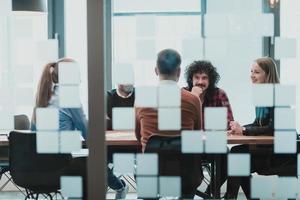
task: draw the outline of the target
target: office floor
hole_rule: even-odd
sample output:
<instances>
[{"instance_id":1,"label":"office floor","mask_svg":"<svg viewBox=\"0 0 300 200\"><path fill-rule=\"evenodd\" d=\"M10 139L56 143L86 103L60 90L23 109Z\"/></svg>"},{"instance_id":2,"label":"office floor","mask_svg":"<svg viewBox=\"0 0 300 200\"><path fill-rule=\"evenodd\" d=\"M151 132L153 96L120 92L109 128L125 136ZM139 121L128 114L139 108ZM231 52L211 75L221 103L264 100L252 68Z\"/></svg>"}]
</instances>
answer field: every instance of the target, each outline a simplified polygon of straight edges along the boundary
<instances>
[{"instance_id":1,"label":"office floor","mask_svg":"<svg viewBox=\"0 0 300 200\"><path fill-rule=\"evenodd\" d=\"M13 191L0 191L0 199L10 200L20 200L25 198L25 197L21 192L17 192L13 185L10 183L7 187L11 189ZM130 189L126 199L137 199L137 195L136 190L134 190L131 186ZM109 190L107 194L107 199L114 199L115 195L115 193L113 190ZM202 191L204 191L207 186L205 183L206 182L203 182L198 189L199 189ZM243 193L240 191L238 199L244 200L245 199L246 199ZM226 189L225 187L222 187L221 194L221 196L223 196ZM2 180L0 182L5 181L6 177L3 176ZM126 181L130 181L135 187L135 185L136 184L129 180ZM57 199L60 200L61 198L59 195ZM200 199L202 198L196 197L194 198L196 199ZM208 173L204 173L205 177L207 174ZM127 183L129 182L126 183L129 185L131 185ZM226 185L225 183L224 185Z\"/></svg>"},{"instance_id":2,"label":"office floor","mask_svg":"<svg viewBox=\"0 0 300 200\"><path fill-rule=\"evenodd\" d=\"M18 192L0 192L0 199L7 200L20 200L24 199L24 195L22 193ZM137 197L136 193L128 193L126 200L127 199L137 199ZM115 193L113 192L109 192L107 195L107 199L114 199ZM246 200L245 196L241 193L240 192L238 199L245 200ZM194 199L202 199L200 198L194 197L196 198Z\"/></svg>"}]
</instances>

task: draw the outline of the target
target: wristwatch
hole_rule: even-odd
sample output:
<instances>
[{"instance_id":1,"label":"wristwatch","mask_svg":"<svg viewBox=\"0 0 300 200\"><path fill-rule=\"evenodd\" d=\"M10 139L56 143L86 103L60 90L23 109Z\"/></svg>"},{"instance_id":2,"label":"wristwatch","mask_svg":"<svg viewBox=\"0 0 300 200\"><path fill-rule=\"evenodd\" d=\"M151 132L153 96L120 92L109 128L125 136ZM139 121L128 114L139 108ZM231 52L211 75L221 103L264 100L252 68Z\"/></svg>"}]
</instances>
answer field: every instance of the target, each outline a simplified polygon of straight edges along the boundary
<instances>
[{"instance_id":1,"label":"wristwatch","mask_svg":"<svg viewBox=\"0 0 300 200\"><path fill-rule=\"evenodd\" d=\"M243 125L242 130L243 135L245 135L246 131L246 129Z\"/></svg>"}]
</instances>

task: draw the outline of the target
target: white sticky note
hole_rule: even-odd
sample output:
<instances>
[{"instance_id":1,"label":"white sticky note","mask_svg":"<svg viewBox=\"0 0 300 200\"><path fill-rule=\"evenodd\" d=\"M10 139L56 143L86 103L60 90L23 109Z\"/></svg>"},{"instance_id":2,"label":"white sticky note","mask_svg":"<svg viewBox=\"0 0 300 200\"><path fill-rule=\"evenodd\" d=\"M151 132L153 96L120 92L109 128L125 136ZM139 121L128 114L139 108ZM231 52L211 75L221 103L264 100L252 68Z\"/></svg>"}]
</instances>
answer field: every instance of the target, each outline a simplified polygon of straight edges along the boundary
<instances>
[{"instance_id":1,"label":"white sticky note","mask_svg":"<svg viewBox=\"0 0 300 200\"><path fill-rule=\"evenodd\" d=\"M229 36L229 28L228 15L226 14L206 14L204 17L205 22L207 22L204 25L204 35L207 37Z\"/></svg>"},{"instance_id":2,"label":"white sticky note","mask_svg":"<svg viewBox=\"0 0 300 200\"><path fill-rule=\"evenodd\" d=\"M182 153L203 153L204 151L204 144L203 140L204 134L202 131L198 130L193 130L189 131L187 130L183 130L181 133L181 149Z\"/></svg>"},{"instance_id":3,"label":"white sticky note","mask_svg":"<svg viewBox=\"0 0 300 200\"><path fill-rule=\"evenodd\" d=\"M144 61L146 60L142 60L140 61L136 61L134 65L135 66L134 70L135 74L135 85L136 87L145 86L156 86L159 80L158 76L154 73L155 60L150 60Z\"/></svg>"},{"instance_id":4,"label":"white sticky note","mask_svg":"<svg viewBox=\"0 0 300 200\"><path fill-rule=\"evenodd\" d=\"M139 60L153 60L155 59L157 55L156 48L156 43L154 39L138 39L136 42L136 54L137 52L136 58Z\"/></svg>"},{"instance_id":5,"label":"white sticky note","mask_svg":"<svg viewBox=\"0 0 300 200\"><path fill-rule=\"evenodd\" d=\"M62 108L80 108L81 106L80 98L79 93L79 86L77 85L71 85L65 86L67 85L61 85L59 88L59 106Z\"/></svg>"},{"instance_id":6,"label":"white sticky note","mask_svg":"<svg viewBox=\"0 0 300 200\"><path fill-rule=\"evenodd\" d=\"M20 17L15 16L12 20L12 26L13 34L15 38L31 38L33 37L34 25L33 18L27 17L22 18Z\"/></svg>"},{"instance_id":7,"label":"white sticky note","mask_svg":"<svg viewBox=\"0 0 300 200\"><path fill-rule=\"evenodd\" d=\"M16 97L22 97L20 98L15 98L16 106L33 106L34 104L34 95L33 88L29 87L24 88L26 87L19 88L21 87L17 87L15 90L15 93Z\"/></svg>"},{"instance_id":8,"label":"white sticky note","mask_svg":"<svg viewBox=\"0 0 300 200\"><path fill-rule=\"evenodd\" d=\"M169 23L170 25L170 21L174 21L175 26L176 36L183 39L186 38L197 38L201 37L202 28L201 25L202 17L199 13L199 15L186 15L168 16L169 18ZM176 41L176 38L174 37L171 38ZM177 48L174 48L179 50L180 48L181 47ZM169 38L167 35L166 38ZM168 28L170 27L169 25ZM166 47L169 48L171 47Z\"/></svg>"},{"instance_id":9,"label":"white sticky note","mask_svg":"<svg viewBox=\"0 0 300 200\"><path fill-rule=\"evenodd\" d=\"M4 0L6 1L1 1L0 6L0 17L5 16L7 16L12 10L12 1L10 0Z\"/></svg>"},{"instance_id":10,"label":"white sticky note","mask_svg":"<svg viewBox=\"0 0 300 200\"><path fill-rule=\"evenodd\" d=\"M204 114L205 112L204 117L205 115L204 124L205 130L227 130L227 107L205 107Z\"/></svg>"},{"instance_id":11,"label":"white sticky note","mask_svg":"<svg viewBox=\"0 0 300 200\"><path fill-rule=\"evenodd\" d=\"M294 85L284 85L276 84L275 87L275 106L291 106L296 105L296 86Z\"/></svg>"},{"instance_id":12,"label":"white sticky note","mask_svg":"<svg viewBox=\"0 0 300 200\"><path fill-rule=\"evenodd\" d=\"M275 108L274 115L274 124L275 130L295 130L296 128L296 114L294 109L288 108Z\"/></svg>"},{"instance_id":13,"label":"white sticky note","mask_svg":"<svg viewBox=\"0 0 300 200\"><path fill-rule=\"evenodd\" d=\"M34 78L33 67L31 66L27 66L29 67L19 68L15 69L15 73L14 73L16 84L16 85L20 86L24 84L33 84L33 76Z\"/></svg>"},{"instance_id":14,"label":"white sticky note","mask_svg":"<svg viewBox=\"0 0 300 200\"><path fill-rule=\"evenodd\" d=\"M112 124L113 130L134 130L135 128L135 112L134 108L130 107L115 107L113 108L112 109L112 117L113 115Z\"/></svg>"},{"instance_id":15,"label":"white sticky note","mask_svg":"<svg viewBox=\"0 0 300 200\"><path fill-rule=\"evenodd\" d=\"M61 131L60 134L60 153L70 153L73 151L77 151L81 149L81 132L79 131Z\"/></svg>"},{"instance_id":16,"label":"white sticky note","mask_svg":"<svg viewBox=\"0 0 300 200\"><path fill-rule=\"evenodd\" d=\"M207 58L213 59L217 59L224 60L227 56L229 52L228 51L228 46L227 41L228 43L228 38L216 38L212 37L214 38L206 38L205 41L205 54ZM218 46L218 48L214 48L217 46Z\"/></svg>"},{"instance_id":17,"label":"white sticky note","mask_svg":"<svg viewBox=\"0 0 300 200\"><path fill-rule=\"evenodd\" d=\"M9 87L4 87L0 88L1 90L1 95L2 93L0 100L0 107L2 107L8 111L13 113L14 100L15 96L14 94L14 90L13 86ZM3 76L2 78L4 78ZM0 79L1 81L1 77Z\"/></svg>"},{"instance_id":18,"label":"white sticky note","mask_svg":"<svg viewBox=\"0 0 300 200\"><path fill-rule=\"evenodd\" d=\"M257 107L272 107L274 104L274 85L272 84L253 84L252 89L252 95L253 105Z\"/></svg>"},{"instance_id":19,"label":"white sticky note","mask_svg":"<svg viewBox=\"0 0 300 200\"><path fill-rule=\"evenodd\" d=\"M244 37L211 37L205 39L205 55L206 59L213 61L214 65L217 67L220 74L224 71L223 73L227 72L228 68L233 68L239 72L231 76L231 80L245 79L245 77L249 78L249 69L239 66L248 66L253 60L261 55L262 43L260 38L243 36ZM228 60L228 58L235 58L237 53L239 55L239 59ZM240 51L241 48L244 51ZM244 84L249 84L245 82ZM215 47L218 46L218 48Z\"/></svg>"},{"instance_id":20,"label":"white sticky note","mask_svg":"<svg viewBox=\"0 0 300 200\"><path fill-rule=\"evenodd\" d=\"M37 43L37 58L42 61L49 62L54 62L58 60L58 40L56 39L49 39L45 41L41 41Z\"/></svg>"},{"instance_id":21,"label":"white sticky note","mask_svg":"<svg viewBox=\"0 0 300 200\"><path fill-rule=\"evenodd\" d=\"M143 154L139 153L138 155L137 153L137 173L135 173L139 176L140 175L150 175L157 176L158 174L158 155L155 153L147 153Z\"/></svg>"},{"instance_id":22,"label":"white sticky note","mask_svg":"<svg viewBox=\"0 0 300 200\"><path fill-rule=\"evenodd\" d=\"M229 154L228 155L228 176L249 176L250 174L250 154L235 153L231 153ZM238 166L237 164L238 162Z\"/></svg>"},{"instance_id":23,"label":"white sticky note","mask_svg":"<svg viewBox=\"0 0 300 200\"><path fill-rule=\"evenodd\" d=\"M61 188L61 192L64 197L71 198L81 198L83 195L83 181L82 177L78 176L61 176L60 181Z\"/></svg>"},{"instance_id":24,"label":"white sticky note","mask_svg":"<svg viewBox=\"0 0 300 200\"><path fill-rule=\"evenodd\" d=\"M36 136L37 153L59 153L59 132L51 131L37 131Z\"/></svg>"},{"instance_id":25,"label":"white sticky note","mask_svg":"<svg viewBox=\"0 0 300 200\"><path fill-rule=\"evenodd\" d=\"M249 24L251 24L251 17L247 17L250 15L243 15L233 14L229 14L227 19L228 21L229 30L229 34L228 37L236 37L243 36L247 35L245 33L248 29ZM247 23L245 23L245 20L247 20Z\"/></svg>"},{"instance_id":26,"label":"white sticky note","mask_svg":"<svg viewBox=\"0 0 300 200\"><path fill-rule=\"evenodd\" d=\"M180 197L181 195L181 178L179 177L173 176L160 176L159 179L159 194L163 197Z\"/></svg>"},{"instance_id":27,"label":"white sticky note","mask_svg":"<svg viewBox=\"0 0 300 200\"><path fill-rule=\"evenodd\" d=\"M242 0L244 1L236 0L211 0L207 1L207 13L238 13L242 15L242 14L247 13L260 13L262 9L262 2L259 0Z\"/></svg>"},{"instance_id":28,"label":"white sticky note","mask_svg":"<svg viewBox=\"0 0 300 200\"><path fill-rule=\"evenodd\" d=\"M13 46L15 51L15 57L14 62L19 66L30 65L31 67L34 63L34 61L36 56L36 52L37 48L36 45L32 39L16 39L15 41L15 45Z\"/></svg>"},{"instance_id":29,"label":"white sticky note","mask_svg":"<svg viewBox=\"0 0 300 200\"><path fill-rule=\"evenodd\" d=\"M141 87L136 87L135 92L135 107L139 107L154 108L158 107L158 88L154 86L139 86Z\"/></svg>"},{"instance_id":30,"label":"white sticky note","mask_svg":"<svg viewBox=\"0 0 300 200\"><path fill-rule=\"evenodd\" d=\"M0 130L4 130L9 131L14 130L14 116L12 112L6 109L0 109Z\"/></svg>"},{"instance_id":31,"label":"white sticky note","mask_svg":"<svg viewBox=\"0 0 300 200\"><path fill-rule=\"evenodd\" d=\"M275 131L274 151L276 153L296 153L297 149L297 133L294 131Z\"/></svg>"},{"instance_id":32,"label":"white sticky note","mask_svg":"<svg viewBox=\"0 0 300 200\"><path fill-rule=\"evenodd\" d=\"M275 188L276 186L275 195L275 199L296 199L297 197L297 191L299 187L297 183L297 178L295 177L277 177L276 179Z\"/></svg>"},{"instance_id":33,"label":"white sticky note","mask_svg":"<svg viewBox=\"0 0 300 200\"><path fill-rule=\"evenodd\" d=\"M156 30L156 16L154 15L137 15L136 18L136 36L139 37L151 37L155 36Z\"/></svg>"},{"instance_id":34,"label":"white sticky note","mask_svg":"<svg viewBox=\"0 0 300 200\"><path fill-rule=\"evenodd\" d=\"M273 36L274 34L274 18L273 14L263 14L251 13L240 15L241 14L236 14L220 13L216 14L205 14L205 36L210 37L223 37L252 36L250 37ZM250 35L250 30L254 30L253 27L257 27L257 31L254 32L252 31Z\"/></svg>"},{"instance_id":35,"label":"white sticky note","mask_svg":"<svg viewBox=\"0 0 300 200\"><path fill-rule=\"evenodd\" d=\"M67 84L71 84L76 85L80 83L80 73L78 63L74 62L60 62L58 67L59 71L59 84L62 85Z\"/></svg>"},{"instance_id":36,"label":"white sticky note","mask_svg":"<svg viewBox=\"0 0 300 200\"><path fill-rule=\"evenodd\" d=\"M145 177L141 176L137 176L136 180L137 184L137 196L141 198L154 198L158 197L158 179L156 176L152 177L147 176Z\"/></svg>"},{"instance_id":37,"label":"white sticky note","mask_svg":"<svg viewBox=\"0 0 300 200\"><path fill-rule=\"evenodd\" d=\"M181 105L181 89L177 86L179 85L167 84L163 84L165 85L161 85L158 87L159 101L159 107L180 107Z\"/></svg>"},{"instance_id":38,"label":"white sticky note","mask_svg":"<svg viewBox=\"0 0 300 200\"><path fill-rule=\"evenodd\" d=\"M266 198L268 199L273 198L273 191L275 190L275 186L276 178L278 177L272 176L253 176L251 179L251 198Z\"/></svg>"},{"instance_id":39,"label":"white sticky note","mask_svg":"<svg viewBox=\"0 0 300 200\"><path fill-rule=\"evenodd\" d=\"M297 184L296 182L297 186L296 184L297 193L297 197L299 198L300 194L300 180L298 176L298 179L296 180Z\"/></svg>"},{"instance_id":40,"label":"white sticky note","mask_svg":"<svg viewBox=\"0 0 300 200\"><path fill-rule=\"evenodd\" d=\"M249 28L256 28L256 31L252 32L251 33L251 34L254 33L256 37L257 36L267 36L271 37L274 36L274 17L273 13L269 13L265 14L259 14L261 15L254 14L252 18L253 18L253 23L249 25Z\"/></svg>"},{"instance_id":41,"label":"white sticky note","mask_svg":"<svg viewBox=\"0 0 300 200\"><path fill-rule=\"evenodd\" d=\"M135 30L136 29L135 24L135 16L131 16L133 17L114 17L112 24L114 30L112 33L113 40L114 40L112 48L113 52L113 58L114 62L131 62L135 60L136 50L134 46L136 41ZM124 34L118 34L122 32ZM126 39L123 38L125 37ZM129 50L130 47L130 52Z\"/></svg>"},{"instance_id":42,"label":"white sticky note","mask_svg":"<svg viewBox=\"0 0 300 200\"><path fill-rule=\"evenodd\" d=\"M148 13L149 12L166 12L170 13L177 12L199 12L201 9L201 2L193 0L185 0L184 2L180 0L163 0L165 1L157 0L152 0L148 2L148 0L146 3L138 0L132 0L128 1L120 0L116 0L113 7L115 12L127 13L130 12L144 12Z\"/></svg>"},{"instance_id":43,"label":"white sticky note","mask_svg":"<svg viewBox=\"0 0 300 200\"><path fill-rule=\"evenodd\" d=\"M37 108L36 111L36 126L37 130L45 131L45 130L49 131L50 130L59 130L59 112L57 108Z\"/></svg>"},{"instance_id":44,"label":"white sticky note","mask_svg":"<svg viewBox=\"0 0 300 200\"><path fill-rule=\"evenodd\" d=\"M203 39L199 38L190 38L182 40L182 57L186 59L195 60L199 60L203 58L203 49L204 51L203 44Z\"/></svg>"},{"instance_id":45,"label":"white sticky note","mask_svg":"<svg viewBox=\"0 0 300 200\"><path fill-rule=\"evenodd\" d=\"M297 157L297 175L300 176L300 155L298 152Z\"/></svg>"},{"instance_id":46,"label":"white sticky note","mask_svg":"<svg viewBox=\"0 0 300 200\"><path fill-rule=\"evenodd\" d=\"M181 108L159 108L158 111L158 129L161 130L180 130L181 128Z\"/></svg>"},{"instance_id":47,"label":"white sticky note","mask_svg":"<svg viewBox=\"0 0 300 200\"><path fill-rule=\"evenodd\" d=\"M113 159L114 167L113 169L114 173L127 174L133 174L134 172L134 165L135 155L131 153L115 153L113 155Z\"/></svg>"},{"instance_id":48,"label":"white sticky note","mask_svg":"<svg viewBox=\"0 0 300 200\"><path fill-rule=\"evenodd\" d=\"M173 49L179 49L180 47L180 46L176 40L177 39L167 37L166 35L165 37L157 38L156 39L157 43L156 44L156 49L159 50L170 48ZM159 30L162 32L157 35L167 34L166 32L162 31L160 27L159 27L158 31ZM184 59L183 57L182 59Z\"/></svg>"},{"instance_id":49,"label":"white sticky note","mask_svg":"<svg viewBox=\"0 0 300 200\"><path fill-rule=\"evenodd\" d=\"M289 38L275 37L275 59L290 58L295 58L297 54L297 42L296 38Z\"/></svg>"},{"instance_id":50,"label":"white sticky note","mask_svg":"<svg viewBox=\"0 0 300 200\"><path fill-rule=\"evenodd\" d=\"M113 83L116 84L133 84L135 83L134 74L134 70L132 64L126 63L116 63L113 68Z\"/></svg>"},{"instance_id":51,"label":"white sticky note","mask_svg":"<svg viewBox=\"0 0 300 200\"><path fill-rule=\"evenodd\" d=\"M205 134L206 134L205 147L205 152L208 153L227 153L227 134L226 132L218 131L220 132L212 131L206 131Z\"/></svg>"},{"instance_id":52,"label":"white sticky note","mask_svg":"<svg viewBox=\"0 0 300 200\"><path fill-rule=\"evenodd\" d=\"M246 77L249 78L249 69L246 67L240 67L243 66L247 66L255 59L262 56L263 43L261 41L261 37L254 37L248 36L246 33L246 36L241 37L237 37L223 38L228 41L227 42L227 46L225 46L226 53L223 58L228 59L228 57L232 58L236 58L236 54L239 54L239 59L235 59L228 61L224 62L222 59L220 62L220 66L216 66L219 70L219 67L225 68L225 70L227 70L231 67L239 71L237 75L236 73L231 79L240 79L245 80ZM247 84L250 82L245 82L242 84ZM250 33L246 31L244 32ZM243 51L240 50L243 49ZM227 58L226 56L227 53ZM234 80L237 81L239 80Z\"/></svg>"}]
</instances>

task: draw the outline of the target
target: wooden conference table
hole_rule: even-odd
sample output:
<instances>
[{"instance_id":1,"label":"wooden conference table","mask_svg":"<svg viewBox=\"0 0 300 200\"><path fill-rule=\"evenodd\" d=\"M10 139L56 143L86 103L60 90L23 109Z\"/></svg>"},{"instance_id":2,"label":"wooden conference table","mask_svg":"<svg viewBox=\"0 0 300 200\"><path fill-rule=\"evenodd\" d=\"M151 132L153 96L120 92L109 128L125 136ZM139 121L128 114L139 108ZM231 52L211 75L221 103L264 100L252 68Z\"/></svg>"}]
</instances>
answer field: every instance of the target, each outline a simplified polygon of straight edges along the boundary
<instances>
[{"instance_id":1,"label":"wooden conference table","mask_svg":"<svg viewBox=\"0 0 300 200\"><path fill-rule=\"evenodd\" d=\"M106 134L106 145L109 146L140 146L139 142L137 141L133 131L107 131ZM273 136L228 136L227 139L227 143L230 144L273 144L274 138ZM0 135L0 147L6 147L9 145L7 135Z\"/></svg>"},{"instance_id":2,"label":"wooden conference table","mask_svg":"<svg viewBox=\"0 0 300 200\"><path fill-rule=\"evenodd\" d=\"M133 131L107 131L106 134L106 143L109 149L111 147L121 146L125 148L129 148L138 147L140 148L140 144L136 139L135 135ZM246 144L255 146L256 145L273 144L274 142L274 137L272 136L227 136L227 144ZM218 185L220 185L220 180L219 180L221 169L221 154L213 154L214 161L212 164L212 173L211 171L212 176L211 178L212 182L211 187L212 185L212 190L213 198L218 199L220 199L220 191ZM203 139L205 140L205 136Z\"/></svg>"},{"instance_id":3,"label":"wooden conference table","mask_svg":"<svg viewBox=\"0 0 300 200\"><path fill-rule=\"evenodd\" d=\"M141 148L140 143L136 139L135 135L133 131L106 131L106 144L108 148L117 149L121 149L128 150L134 152L138 152ZM247 144L251 145L272 144L274 143L274 136L227 136L227 144ZM220 191L217 189L219 184L218 179L220 172L220 154L215 154L214 164L212 162L212 169L213 178L212 176L213 184L212 186L213 190L213 198L220 198ZM8 148L9 145L7 135L0 135L0 147ZM0 155L0 160L5 160L5 158Z\"/></svg>"},{"instance_id":4,"label":"wooden conference table","mask_svg":"<svg viewBox=\"0 0 300 200\"><path fill-rule=\"evenodd\" d=\"M133 131L106 131L106 144L109 146L122 145L129 146L133 146L140 145L138 141L136 139L135 135ZM274 138L273 136L228 136L227 139L227 143L230 144L273 144Z\"/></svg>"}]
</instances>

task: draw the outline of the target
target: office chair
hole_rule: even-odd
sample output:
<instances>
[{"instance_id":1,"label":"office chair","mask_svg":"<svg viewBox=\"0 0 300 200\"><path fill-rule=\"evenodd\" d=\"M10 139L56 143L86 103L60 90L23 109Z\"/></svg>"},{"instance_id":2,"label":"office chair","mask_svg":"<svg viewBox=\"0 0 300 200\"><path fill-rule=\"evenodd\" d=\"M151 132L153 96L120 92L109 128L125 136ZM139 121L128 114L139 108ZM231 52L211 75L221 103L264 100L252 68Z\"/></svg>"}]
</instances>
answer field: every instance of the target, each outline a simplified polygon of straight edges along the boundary
<instances>
[{"instance_id":1,"label":"office chair","mask_svg":"<svg viewBox=\"0 0 300 200\"><path fill-rule=\"evenodd\" d=\"M26 115L22 114L20 115L15 115L14 118L14 129L17 130L30 130L30 123L29 119Z\"/></svg>"},{"instance_id":2,"label":"office chair","mask_svg":"<svg viewBox=\"0 0 300 200\"><path fill-rule=\"evenodd\" d=\"M15 184L26 189L26 195L25 199L33 198L38 199L39 195L42 194L49 199L53 199L52 193L59 194L60 184L60 177L63 173L63 169L69 164L72 158L70 154L38 154L36 151L36 134L32 133L26 133L22 132L12 131L9 136L9 165L10 173Z\"/></svg>"},{"instance_id":3,"label":"office chair","mask_svg":"<svg viewBox=\"0 0 300 200\"><path fill-rule=\"evenodd\" d=\"M157 153L159 156L159 175L166 176L181 176L181 187L182 189L181 194L181 198L185 198L190 199L195 195L196 187L199 186L203 179L203 175L201 165L201 156L197 154L181 154L181 137L172 137L152 136L149 140L146 147L145 153Z\"/></svg>"},{"instance_id":4,"label":"office chair","mask_svg":"<svg viewBox=\"0 0 300 200\"><path fill-rule=\"evenodd\" d=\"M22 189L21 189L16 185L12 182L11 178L12 179L9 173L9 161L7 160L1 160L0 173L0 181L3 175L8 179L1 185L0 190L1 191L9 184L7 183L11 182L16 186L18 190L24 194L25 194ZM15 115L14 118L14 129L17 130L29 130L30 128L30 122L28 117L24 114L19 114L21 115ZM1 155L4 155L8 157L8 149L6 148L2 148L1 150L0 148Z\"/></svg>"},{"instance_id":5,"label":"office chair","mask_svg":"<svg viewBox=\"0 0 300 200\"><path fill-rule=\"evenodd\" d=\"M208 191L207 190L211 190L207 188L210 185L211 181L211 172L212 168L211 163L207 160L202 160L201 166L204 173L206 170L208 178L204 174L203 182L204 182L206 186L206 191L204 192L203 192L199 190L197 190L195 195L204 199L213 199L212 194L211 196L211 191L206 192Z\"/></svg>"}]
</instances>

